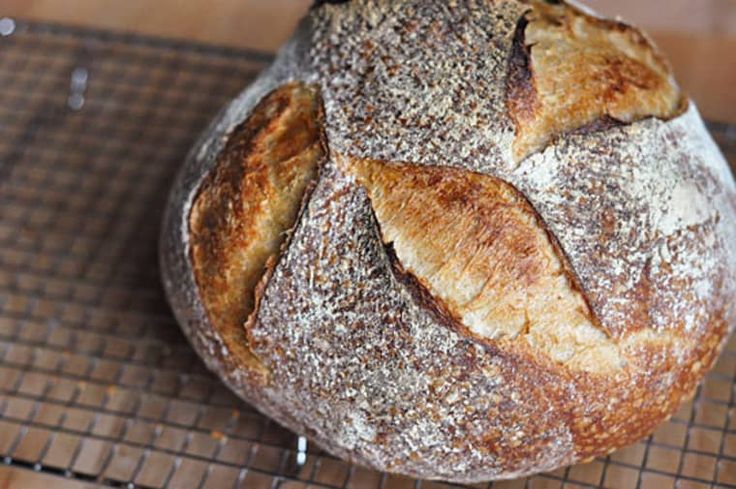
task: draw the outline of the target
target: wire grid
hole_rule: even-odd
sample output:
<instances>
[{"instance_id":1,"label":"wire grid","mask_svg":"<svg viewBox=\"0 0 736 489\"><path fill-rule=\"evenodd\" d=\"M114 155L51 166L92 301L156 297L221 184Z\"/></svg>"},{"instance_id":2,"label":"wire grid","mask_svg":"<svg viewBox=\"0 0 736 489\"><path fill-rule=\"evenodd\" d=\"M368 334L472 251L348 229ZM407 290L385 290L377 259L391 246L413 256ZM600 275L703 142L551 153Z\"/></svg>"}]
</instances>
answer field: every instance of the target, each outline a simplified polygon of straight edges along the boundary
<instances>
[{"instance_id":1,"label":"wire grid","mask_svg":"<svg viewBox=\"0 0 736 489\"><path fill-rule=\"evenodd\" d=\"M101 483L114 486L290 488L323 487L378 488L437 488L458 486L390 476L347 464L310 446L305 464L297 464L296 437L233 396L204 367L187 344L166 306L158 280L156 245L162 206L172 177L198 133L222 105L251 80L270 58L262 54L34 23L17 23L15 31L0 39L0 456L6 470L21 471L25 477L66 477L66 483ZM736 342L731 342L692 400L648 439L596 461L521 480L476 485L485 488L557 487L678 488L736 487L736 422L733 386L736 369ZM736 126L710 125L730 161L736 161Z\"/></svg>"}]
</instances>

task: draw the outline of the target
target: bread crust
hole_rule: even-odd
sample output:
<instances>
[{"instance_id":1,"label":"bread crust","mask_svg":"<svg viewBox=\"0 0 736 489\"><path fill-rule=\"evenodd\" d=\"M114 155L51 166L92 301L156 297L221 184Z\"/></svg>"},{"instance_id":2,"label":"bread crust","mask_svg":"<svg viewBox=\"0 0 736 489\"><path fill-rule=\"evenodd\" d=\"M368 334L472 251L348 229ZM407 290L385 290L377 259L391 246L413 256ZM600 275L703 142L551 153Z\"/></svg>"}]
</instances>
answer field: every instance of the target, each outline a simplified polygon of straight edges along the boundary
<instances>
[{"instance_id":1,"label":"bread crust","mask_svg":"<svg viewBox=\"0 0 736 489\"><path fill-rule=\"evenodd\" d=\"M579 9L564 3L552 3L541 0L528 0L529 10L520 18L514 35L507 81L507 103L516 127L516 137L513 145L514 157L519 160L542 148L560 134L576 130L599 130L608 126L629 123L648 117L670 119L687 109L687 99L680 93L668 63L640 31L622 22L590 16ZM575 86L575 90L560 89Z\"/></svg>"},{"instance_id":2,"label":"bread crust","mask_svg":"<svg viewBox=\"0 0 736 489\"><path fill-rule=\"evenodd\" d=\"M322 105L315 88L299 83L290 83L277 88L261 101L247 120L234 129L220 155L215 169L200 186L189 216L189 230L191 246L191 260L199 294L207 311L209 321L222 337L236 364L259 376L267 376L267 370L250 349L243 324L251 317L259 300L257 285L267 279L286 240L286 234L294 225L301 205L324 157L326 148L322 131Z\"/></svg>"},{"instance_id":3,"label":"bread crust","mask_svg":"<svg viewBox=\"0 0 736 489\"><path fill-rule=\"evenodd\" d=\"M546 356L573 369L600 373L621 368L624 360L606 332L594 318L566 260L547 234L544 224L526 199L512 185L493 177L446 167L422 166L353 159L335 155L341 170L366 189L383 242L393 248L397 262L429 296L454 318L455 327L482 341L510 338L532 344L537 355Z\"/></svg>"},{"instance_id":4,"label":"bread crust","mask_svg":"<svg viewBox=\"0 0 736 489\"><path fill-rule=\"evenodd\" d=\"M729 168L705 129L693 103L685 108L677 96L667 95L670 111L651 110L620 121L606 105L589 117L558 127L543 127L541 140L519 153L518 146L522 120L509 100L516 98L514 40L534 4L509 0L492 2L362 1L315 7L272 66L219 116L198 142L174 184L162 231L161 258L164 284L175 314L197 351L237 394L290 429L307 435L335 455L376 468L414 476L464 482L514 477L551 469L605 453L647 435L689 395L715 359L734 320L736 254L727 244L736 240L736 193ZM603 333L596 344L612 343L621 361L612 369L582 369L559 359L518 332L491 338L478 337L442 296L443 290L398 246L402 228L389 237L384 221L389 218L379 200L381 194L350 161L406 166L405 174L437 173L444 183L448 170L467 183L485 177L520 194L517 206L534 214L532 230L543 232L569 283L587 306L592 326ZM248 324L249 346L268 372L267 380L256 383L247 364L238 361L210 319L192 268L191 208L206 179L214 172L231 130L249 118L259 101L282 85L296 80L317 87L324 104L324 129L327 155L272 270L259 284L258 302ZM636 38L656 61L658 54L640 34ZM409 249L424 245L413 237ZM527 90L540 89L530 79ZM440 232L426 222L427 232Z\"/></svg>"}]
</instances>

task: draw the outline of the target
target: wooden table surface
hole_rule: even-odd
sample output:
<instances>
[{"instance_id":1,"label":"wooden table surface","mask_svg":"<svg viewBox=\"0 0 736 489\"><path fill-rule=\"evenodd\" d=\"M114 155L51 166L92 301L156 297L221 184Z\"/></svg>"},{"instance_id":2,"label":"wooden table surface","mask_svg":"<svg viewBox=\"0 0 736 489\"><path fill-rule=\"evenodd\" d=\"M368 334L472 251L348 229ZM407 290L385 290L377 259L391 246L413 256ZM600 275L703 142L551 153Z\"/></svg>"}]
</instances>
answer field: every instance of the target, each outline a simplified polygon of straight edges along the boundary
<instances>
[{"instance_id":1,"label":"wooden table surface","mask_svg":"<svg viewBox=\"0 0 736 489\"><path fill-rule=\"evenodd\" d=\"M145 0L1 0L0 15L135 32L273 52L290 34L298 20L309 7L311 0L159 0L152 2ZM736 121L736 9L736 0L583 0L586 4L608 15L617 15L646 29L671 59L681 85L694 98L704 115L713 120Z\"/></svg>"}]
</instances>

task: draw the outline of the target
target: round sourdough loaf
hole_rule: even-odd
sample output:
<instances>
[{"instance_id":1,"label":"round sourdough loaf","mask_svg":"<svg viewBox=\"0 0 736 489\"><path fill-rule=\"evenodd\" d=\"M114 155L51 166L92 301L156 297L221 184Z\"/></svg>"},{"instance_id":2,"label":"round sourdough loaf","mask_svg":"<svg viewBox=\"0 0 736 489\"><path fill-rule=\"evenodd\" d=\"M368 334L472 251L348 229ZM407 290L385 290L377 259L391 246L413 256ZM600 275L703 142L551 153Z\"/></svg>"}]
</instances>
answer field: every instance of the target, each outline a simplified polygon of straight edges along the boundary
<instances>
[{"instance_id":1,"label":"round sourdough loaf","mask_svg":"<svg viewBox=\"0 0 736 489\"><path fill-rule=\"evenodd\" d=\"M664 58L641 32L618 21L605 20L566 2L533 0L426 1L359 0L316 4L272 65L221 114L199 140L173 186L162 232L161 263L166 292L181 326L202 358L238 395L286 427L307 436L337 456L379 469L418 477L467 482L521 476L602 455L647 435L687 397L714 361L735 318L736 195L730 170L705 128L694 105L681 93Z\"/></svg>"}]
</instances>

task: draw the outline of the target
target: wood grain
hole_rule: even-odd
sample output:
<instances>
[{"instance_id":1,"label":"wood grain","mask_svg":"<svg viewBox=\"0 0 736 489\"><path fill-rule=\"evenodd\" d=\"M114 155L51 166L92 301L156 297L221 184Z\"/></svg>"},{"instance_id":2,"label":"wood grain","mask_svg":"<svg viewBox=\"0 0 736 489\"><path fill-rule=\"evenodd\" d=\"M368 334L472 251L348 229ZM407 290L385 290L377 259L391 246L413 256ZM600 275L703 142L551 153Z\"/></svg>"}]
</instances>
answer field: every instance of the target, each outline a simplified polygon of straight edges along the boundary
<instances>
[{"instance_id":1,"label":"wood grain","mask_svg":"<svg viewBox=\"0 0 736 489\"><path fill-rule=\"evenodd\" d=\"M59 477L17 468L7 467L0 467L0 488L7 489L45 489L49 488L66 489L92 489L98 486L96 484L83 482L77 480Z\"/></svg>"}]
</instances>

